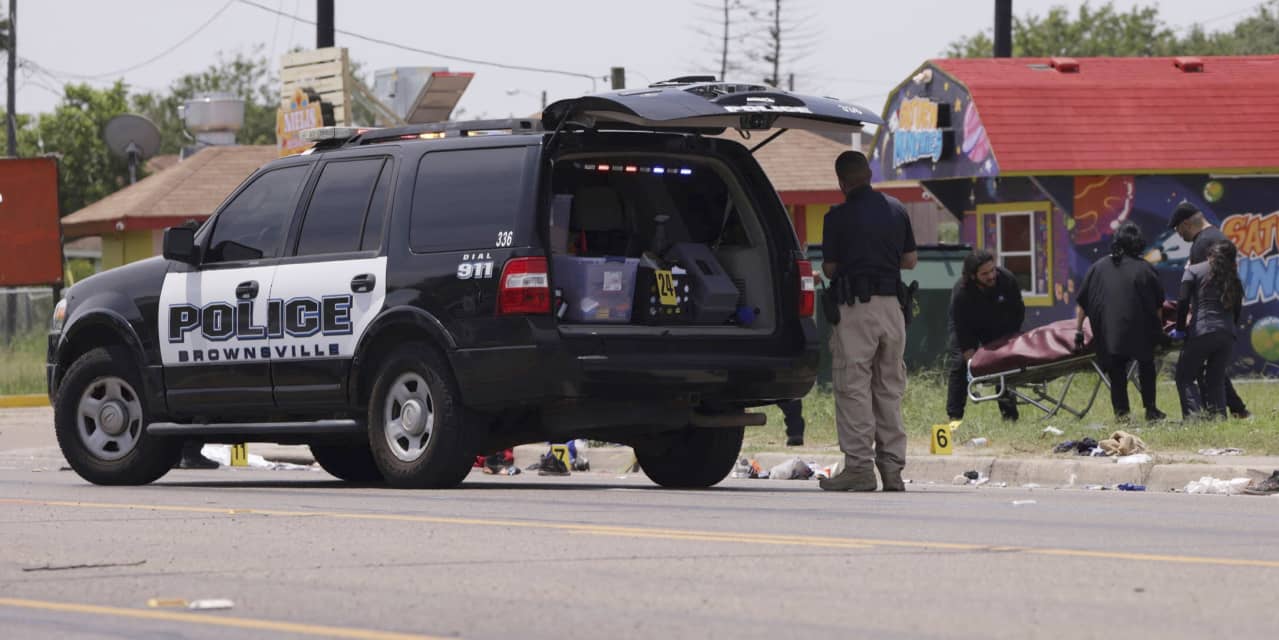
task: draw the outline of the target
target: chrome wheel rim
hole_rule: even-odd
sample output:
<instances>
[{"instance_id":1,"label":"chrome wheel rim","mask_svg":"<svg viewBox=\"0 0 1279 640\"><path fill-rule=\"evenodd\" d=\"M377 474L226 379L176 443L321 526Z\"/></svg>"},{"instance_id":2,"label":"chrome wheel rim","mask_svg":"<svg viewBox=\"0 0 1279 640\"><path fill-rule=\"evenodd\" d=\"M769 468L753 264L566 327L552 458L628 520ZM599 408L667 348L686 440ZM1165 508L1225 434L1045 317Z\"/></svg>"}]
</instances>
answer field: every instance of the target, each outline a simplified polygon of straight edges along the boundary
<instances>
[{"instance_id":1,"label":"chrome wheel rim","mask_svg":"<svg viewBox=\"0 0 1279 640\"><path fill-rule=\"evenodd\" d=\"M133 451L137 445L143 428L143 409L138 395L129 383L119 377L109 376L96 379L88 385L82 393L76 408L76 426L79 439L91 455L99 459L110 461L121 459Z\"/></svg>"},{"instance_id":2,"label":"chrome wheel rim","mask_svg":"<svg viewBox=\"0 0 1279 640\"><path fill-rule=\"evenodd\" d=\"M409 372L399 376L390 387L384 405L384 432L388 446L395 457L404 462L412 462L420 458L427 446L433 429L435 415L432 395L424 378L417 373Z\"/></svg>"}]
</instances>

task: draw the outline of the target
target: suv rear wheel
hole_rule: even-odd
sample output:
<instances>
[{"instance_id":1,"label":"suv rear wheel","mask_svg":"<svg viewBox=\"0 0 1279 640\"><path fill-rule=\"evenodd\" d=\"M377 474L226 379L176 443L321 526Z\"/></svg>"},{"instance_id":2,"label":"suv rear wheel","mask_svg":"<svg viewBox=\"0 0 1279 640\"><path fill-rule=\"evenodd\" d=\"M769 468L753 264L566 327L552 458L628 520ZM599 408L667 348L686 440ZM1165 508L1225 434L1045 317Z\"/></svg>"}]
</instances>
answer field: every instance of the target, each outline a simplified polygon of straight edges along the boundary
<instances>
[{"instance_id":1,"label":"suv rear wheel","mask_svg":"<svg viewBox=\"0 0 1279 640\"><path fill-rule=\"evenodd\" d=\"M369 444L373 459L389 485L402 488L446 488L458 485L470 471L483 434L464 420L465 414L450 367L442 354L421 342L398 347L386 357L375 380L368 405Z\"/></svg>"},{"instance_id":2,"label":"suv rear wheel","mask_svg":"<svg viewBox=\"0 0 1279 640\"><path fill-rule=\"evenodd\" d=\"M635 451L638 462L648 477L661 486L671 488L702 488L709 487L723 480L732 469L740 452L744 435L744 427L694 428L690 427L671 435L662 436L645 442L636 443Z\"/></svg>"},{"instance_id":3,"label":"suv rear wheel","mask_svg":"<svg viewBox=\"0 0 1279 640\"><path fill-rule=\"evenodd\" d=\"M369 448L362 445L325 445L311 444L310 449L315 460L325 471L339 479L349 482L368 483L383 482L384 480Z\"/></svg>"},{"instance_id":4,"label":"suv rear wheel","mask_svg":"<svg viewBox=\"0 0 1279 640\"><path fill-rule=\"evenodd\" d=\"M54 402L56 437L63 455L78 475L95 484L108 485L141 485L159 479L176 463L180 455L181 440L150 437L145 430L149 417L145 399L139 392L142 388L133 358L124 350L101 348L84 353L71 365L59 389Z\"/></svg>"}]
</instances>

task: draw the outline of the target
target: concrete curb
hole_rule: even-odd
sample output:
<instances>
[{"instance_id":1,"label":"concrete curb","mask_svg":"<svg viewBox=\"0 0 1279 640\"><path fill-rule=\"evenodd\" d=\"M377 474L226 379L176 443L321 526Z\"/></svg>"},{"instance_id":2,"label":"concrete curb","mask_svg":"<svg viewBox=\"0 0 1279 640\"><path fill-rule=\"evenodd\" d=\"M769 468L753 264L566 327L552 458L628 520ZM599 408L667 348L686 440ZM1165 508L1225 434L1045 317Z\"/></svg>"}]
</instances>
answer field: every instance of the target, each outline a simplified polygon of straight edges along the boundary
<instances>
[{"instance_id":1,"label":"concrete curb","mask_svg":"<svg viewBox=\"0 0 1279 640\"><path fill-rule=\"evenodd\" d=\"M45 407L49 406L49 400L46 394L22 394L20 395L0 395L0 408L26 408Z\"/></svg>"}]
</instances>

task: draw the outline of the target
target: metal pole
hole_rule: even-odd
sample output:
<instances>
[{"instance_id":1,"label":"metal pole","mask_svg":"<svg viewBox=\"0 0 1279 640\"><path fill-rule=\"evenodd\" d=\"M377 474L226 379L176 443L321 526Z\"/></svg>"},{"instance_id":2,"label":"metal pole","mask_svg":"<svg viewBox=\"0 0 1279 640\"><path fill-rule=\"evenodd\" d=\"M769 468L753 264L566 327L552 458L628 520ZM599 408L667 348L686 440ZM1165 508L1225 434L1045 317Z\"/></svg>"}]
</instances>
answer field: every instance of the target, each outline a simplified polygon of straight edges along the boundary
<instances>
[{"instance_id":1,"label":"metal pole","mask_svg":"<svg viewBox=\"0 0 1279 640\"><path fill-rule=\"evenodd\" d=\"M328 48L334 46L334 0L317 0L317 17L316 21L317 33L316 49Z\"/></svg>"},{"instance_id":2,"label":"metal pole","mask_svg":"<svg viewBox=\"0 0 1279 640\"><path fill-rule=\"evenodd\" d=\"M621 90L625 88L625 72L624 67L611 67L611 85L613 90Z\"/></svg>"},{"instance_id":3,"label":"metal pole","mask_svg":"<svg viewBox=\"0 0 1279 640\"><path fill-rule=\"evenodd\" d=\"M8 33L8 54L7 69L8 73L7 86L7 112L6 116L7 150L7 155L11 157L17 157L16 94L16 8L17 0L10 0L9 28Z\"/></svg>"},{"instance_id":4,"label":"metal pole","mask_svg":"<svg viewBox=\"0 0 1279 640\"><path fill-rule=\"evenodd\" d=\"M542 89L541 94L541 110L544 112L547 105L547 91Z\"/></svg>"},{"instance_id":5,"label":"metal pole","mask_svg":"<svg viewBox=\"0 0 1279 640\"><path fill-rule=\"evenodd\" d=\"M1006 58L1012 56L1012 0L996 0L995 5L994 40L994 48L993 55L997 58Z\"/></svg>"}]
</instances>

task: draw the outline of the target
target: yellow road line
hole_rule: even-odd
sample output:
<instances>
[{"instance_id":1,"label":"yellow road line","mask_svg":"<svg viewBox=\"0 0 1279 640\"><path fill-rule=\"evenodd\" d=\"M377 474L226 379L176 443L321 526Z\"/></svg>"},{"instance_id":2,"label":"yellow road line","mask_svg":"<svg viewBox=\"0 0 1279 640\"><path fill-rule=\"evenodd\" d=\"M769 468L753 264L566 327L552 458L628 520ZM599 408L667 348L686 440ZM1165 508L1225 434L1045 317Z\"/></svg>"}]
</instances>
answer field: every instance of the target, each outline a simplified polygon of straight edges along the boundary
<instances>
[{"instance_id":1,"label":"yellow road line","mask_svg":"<svg viewBox=\"0 0 1279 640\"><path fill-rule=\"evenodd\" d=\"M347 627L336 627L204 614L187 613L68 603L0 597L0 606L28 609L174 622L307 635L364 640L442 640L441 637L360 629Z\"/></svg>"},{"instance_id":2,"label":"yellow road line","mask_svg":"<svg viewBox=\"0 0 1279 640\"><path fill-rule=\"evenodd\" d=\"M872 539L785 534L688 530L561 522L532 521L394 514L231 508L66 501L49 501L0 498L0 504L79 508L150 511L223 515L291 517L322 517L336 519L552 530L581 534L643 538L658 538L833 548L887 547L975 552L1012 552L1035 555L1196 565L1236 566L1274 569L1279 568L1279 561L1200 556L1165 555L1092 550L885 539Z\"/></svg>"},{"instance_id":3,"label":"yellow road line","mask_svg":"<svg viewBox=\"0 0 1279 640\"><path fill-rule=\"evenodd\" d=\"M43 394L26 394L24 395L0 395L0 408L21 408L44 407L49 406L49 400L47 396Z\"/></svg>"}]
</instances>

